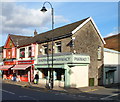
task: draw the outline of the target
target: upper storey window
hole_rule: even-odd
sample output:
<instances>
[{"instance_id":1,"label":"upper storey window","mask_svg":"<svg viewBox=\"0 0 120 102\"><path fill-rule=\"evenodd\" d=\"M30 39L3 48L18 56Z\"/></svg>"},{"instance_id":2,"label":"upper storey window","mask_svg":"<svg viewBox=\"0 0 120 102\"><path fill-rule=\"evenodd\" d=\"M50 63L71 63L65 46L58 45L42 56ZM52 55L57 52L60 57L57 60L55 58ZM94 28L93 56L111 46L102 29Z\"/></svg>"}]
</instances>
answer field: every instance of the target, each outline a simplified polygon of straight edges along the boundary
<instances>
[{"instance_id":1,"label":"upper storey window","mask_svg":"<svg viewBox=\"0 0 120 102\"><path fill-rule=\"evenodd\" d=\"M55 53L60 53L61 51L61 41L57 42L55 44Z\"/></svg>"},{"instance_id":2,"label":"upper storey window","mask_svg":"<svg viewBox=\"0 0 120 102\"><path fill-rule=\"evenodd\" d=\"M20 56L21 58L25 58L25 48L21 48L20 51Z\"/></svg>"},{"instance_id":3,"label":"upper storey window","mask_svg":"<svg viewBox=\"0 0 120 102\"><path fill-rule=\"evenodd\" d=\"M46 44L47 45L43 45L43 54L48 54L48 50L46 49L48 49L48 45Z\"/></svg>"},{"instance_id":4,"label":"upper storey window","mask_svg":"<svg viewBox=\"0 0 120 102\"><path fill-rule=\"evenodd\" d=\"M32 55L32 47L29 47L28 50L28 57L31 57Z\"/></svg>"},{"instance_id":5,"label":"upper storey window","mask_svg":"<svg viewBox=\"0 0 120 102\"><path fill-rule=\"evenodd\" d=\"M98 46L98 59L101 59L102 57L102 50L101 46Z\"/></svg>"}]
</instances>

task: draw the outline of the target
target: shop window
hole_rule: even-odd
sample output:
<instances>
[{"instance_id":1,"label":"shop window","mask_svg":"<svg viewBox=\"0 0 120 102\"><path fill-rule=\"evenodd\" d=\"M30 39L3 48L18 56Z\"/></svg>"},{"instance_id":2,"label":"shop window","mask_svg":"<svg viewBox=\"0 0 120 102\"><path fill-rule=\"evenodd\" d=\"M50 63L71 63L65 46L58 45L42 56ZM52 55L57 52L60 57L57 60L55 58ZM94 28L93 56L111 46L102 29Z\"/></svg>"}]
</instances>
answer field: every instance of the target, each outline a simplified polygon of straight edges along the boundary
<instances>
[{"instance_id":1,"label":"shop window","mask_svg":"<svg viewBox=\"0 0 120 102\"><path fill-rule=\"evenodd\" d=\"M19 70L17 74L18 75L21 77L25 77L23 78L28 77L27 73L28 75L28 71L24 70Z\"/></svg>"},{"instance_id":2,"label":"shop window","mask_svg":"<svg viewBox=\"0 0 120 102\"><path fill-rule=\"evenodd\" d=\"M43 54L47 54L48 52L48 45L46 44L47 45L43 45Z\"/></svg>"},{"instance_id":3,"label":"shop window","mask_svg":"<svg viewBox=\"0 0 120 102\"><path fill-rule=\"evenodd\" d=\"M29 47L28 50L28 57L31 57L32 56L32 52L31 49L33 48Z\"/></svg>"},{"instance_id":4,"label":"shop window","mask_svg":"<svg viewBox=\"0 0 120 102\"><path fill-rule=\"evenodd\" d=\"M55 44L55 53L60 53L61 51L61 41L57 42Z\"/></svg>"},{"instance_id":5,"label":"shop window","mask_svg":"<svg viewBox=\"0 0 120 102\"><path fill-rule=\"evenodd\" d=\"M42 78L47 78L48 76L48 71L49 70L45 69L43 70L42 71Z\"/></svg>"},{"instance_id":6,"label":"shop window","mask_svg":"<svg viewBox=\"0 0 120 102\"><path fill-rule=\"evenodd\" d=\"M20 58L25 58L25 48L21 48L20 51Z\"/></svg>"},{"instance_id":7,"label":"shop window","mask_svg":"<svg viewBox=\"0 0 120 102\"><path fill-rule=\"evenodd\" d=\"M65 80L64 76L65 70L61 69L56 69L55 72L55 80L65 81L63 80Z\"/></svg>"},{"instance_id":8,"label":"shop window","mask_svg":"<svg viewBox=\"0 0 120 102\"><path fill-rule=\"evenodd\" d=\"M102 55L102 50L101 46L98 46L98 59L101 59Z\"/></svg>"},{"instance_id":9,"label":"shop window","mask_svg":"<svg viewBox=\"0 0 120 102\"><path fill-rule=\"evenodd\" d=\"M106 79L108 79L108 72L106 72Z\"/></svg>"}]
</instances>

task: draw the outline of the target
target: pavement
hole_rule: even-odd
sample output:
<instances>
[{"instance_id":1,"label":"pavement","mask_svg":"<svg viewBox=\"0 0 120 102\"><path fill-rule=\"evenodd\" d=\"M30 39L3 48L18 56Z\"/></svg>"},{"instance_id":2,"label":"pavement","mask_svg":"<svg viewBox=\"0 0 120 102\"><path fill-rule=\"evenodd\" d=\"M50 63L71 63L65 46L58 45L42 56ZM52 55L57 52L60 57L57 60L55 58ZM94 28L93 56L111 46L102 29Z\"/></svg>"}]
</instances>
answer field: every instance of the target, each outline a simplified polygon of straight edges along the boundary
<instances>
[{"instance_id":1,"label":"pavement","mask_svg":"<svg viewBox=\"0 0 120 102\"><path fill-rule=\"evenodd\" d=\"M3 83L7 83L17 85L23 87L28 88L39 91L55 92L59 92L72 94L76 94L86 92L84 93L93 92L99 90L106 88L102 86L93 86L89 87L75 88L67 88L59 87L55 87L51 90L47 89L45 86L45 85L38 83L40 84L35 84L31 82L18 82L10 80L5 80L0 79L1 80L2 80Z\"/></svg>"},{"instance_id":2,"label":"pavement","mask_svg":"<svg viewBox=\"0 0 120 102\"><path fill-rule=\"evenodd\" d=\"M55 91L58 92L56 91L61 92L74 93L86 92L95 91L101 88L102 88L104 87L96 86L92 86L94 87L90 87L76 88L70 88L56 87L53 88L52 91ZM45 88L45 85L38 83L40 84L35 84L31 82L18 82L10 80L2 80L2 82L12 84L19 85L19 86L33 89L39 90L50 91L49 89Z\"/></svg>"}]
</instances>

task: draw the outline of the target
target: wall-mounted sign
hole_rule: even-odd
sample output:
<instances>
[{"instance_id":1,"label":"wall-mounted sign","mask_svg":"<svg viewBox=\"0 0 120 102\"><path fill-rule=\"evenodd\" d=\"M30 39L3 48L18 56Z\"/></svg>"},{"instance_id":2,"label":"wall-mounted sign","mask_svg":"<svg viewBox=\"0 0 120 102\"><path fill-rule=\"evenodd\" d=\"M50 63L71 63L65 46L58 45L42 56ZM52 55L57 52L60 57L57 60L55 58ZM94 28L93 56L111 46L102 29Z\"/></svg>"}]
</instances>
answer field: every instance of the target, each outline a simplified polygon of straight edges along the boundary
<instances>
[{"instance_id":1,"label":"wall-mounted sign","mask_svg":"<svg viewBox=\"0 0 120 102\"><path fill-rule=\"evenodd\" d=\"M16 61L4 61L4 65L15 65L16 63Z\"/></svg>"},{"instance_id":2,"label":"wall-mounted sign","mask_svg":"<svg viewBox=\"0 0 120 102\"><path fill-rule=\"evenodd\" d=\"M21 60L23 61L18 61L18 64L34 64L34 60Z\"/></svg>"},{"instance_id":3,"label":"wall-mounted sign","mask_svg":"<svg viewBox=\"0 0 120 102\"><path fill-rule=\"evenodd\" d=\"M86 56L83 55L75 54L71 54L69 55L57 56L53 56L53 60L51 56L49 57L42 57L38 58L38 64L47 64L48 60L50 65L52 63L52 59L54 64L59 64L72 63L80 63L78 64L83 63L90 63L90 57L85 55Z\"/></svg>"}]
</instances>

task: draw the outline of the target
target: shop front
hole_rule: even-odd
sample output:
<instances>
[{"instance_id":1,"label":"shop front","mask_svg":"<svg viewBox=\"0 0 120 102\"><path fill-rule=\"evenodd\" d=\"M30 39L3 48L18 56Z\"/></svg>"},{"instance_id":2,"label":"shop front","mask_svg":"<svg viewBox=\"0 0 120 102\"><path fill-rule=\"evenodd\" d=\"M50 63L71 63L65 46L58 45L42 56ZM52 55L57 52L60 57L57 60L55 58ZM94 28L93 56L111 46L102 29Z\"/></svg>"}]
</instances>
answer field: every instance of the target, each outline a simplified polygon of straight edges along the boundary
<instances>
[{"instance_id":1,"label":"shop front","mask_svg":"<svg viewBox=\"0 0 120 102\"><path fill-rule=\"evenodd\" d=\"M119 76L119 72L118 74L119 70L118 67L119 69L118 65L105 65L104 68L104 85L114 84L115 83L119 83L118 79L119 80L119 78L118 78Z\"/></svg>"},{"instance_id":2,"label":"shop front","mask_svg":"<svg viewBox=\"0 0 120 102\"><path fill-rule=\"evenodd\" d=\"M11 79L11 75L12 73L11 68L14 66L12 65L2 65L1 64L0 69L2 73L2 77L4 80L7 79Z\"/></svg>"},{"instance_id":3,"label":"shop front","mask_svg":"<svg viewBox=\"0 0 120 102\"><path fill-rule=\"evenodd\" d=\"M8 60L3 62L5 63L1 66L0 67L1 72L2 70L2 75L3 79L11 79L12 77L13 71L10 69L16 64L16 60L11 61L13 60Z\"/></svg>"},{"instance_id":4,"label":"shop front","mask_svg":"<svg viewBox=\"0 0 120 102\"><path fill-rule=\"evenodd\" d=\"M88 86L88 73L89 69L90 57L86 55L74 54L70 53L66 54L67 53L62 53L60 54L55 54L54 53L53 60L51 55L47 56L44 55L40 56L39 57L37 60L38 63L36 64L35 65L36 72L39 72L39 76L40 78L39 82L46 85L48 83L49 79L50 69L54 70L53 71L53 80L54 80L53 82L54 86L67 87L75 87L75 88L79 87L83 87ZM52 59L53 61L53 68L52 65Z\"/></svg>"},{"instance_id":5,"label":"shop front","mask_svg":"<svg viewBox=\"0 0 120 102\"><path fill-rule=\"evenodd\" d=\"M0 70L2 71L3 79L7 79L12 80L13 75L14 71L17 75L17 77L19 80L20 81L30 82L33 81L34 77L33 75L34 73L34 68L33 63L34 65L34 60L22 60L18 61L14 60L15 61L6 61L5 60L4 65L0 66Z\"/></svg>"},{"instance_id":6,"label":"shop front","mask_svg":"<svg viewBox=\"0 0 120 102\"><path fill-rule=\"evenodd\" d=\"M15 66L11 68L12 71L16 73L19 78L20 81L30 82L33 81L33 72L34 68L33 70L34 67L33 66L34 60L21 60L20 62L19 60Z\"/></svg>"}]
</instances>

